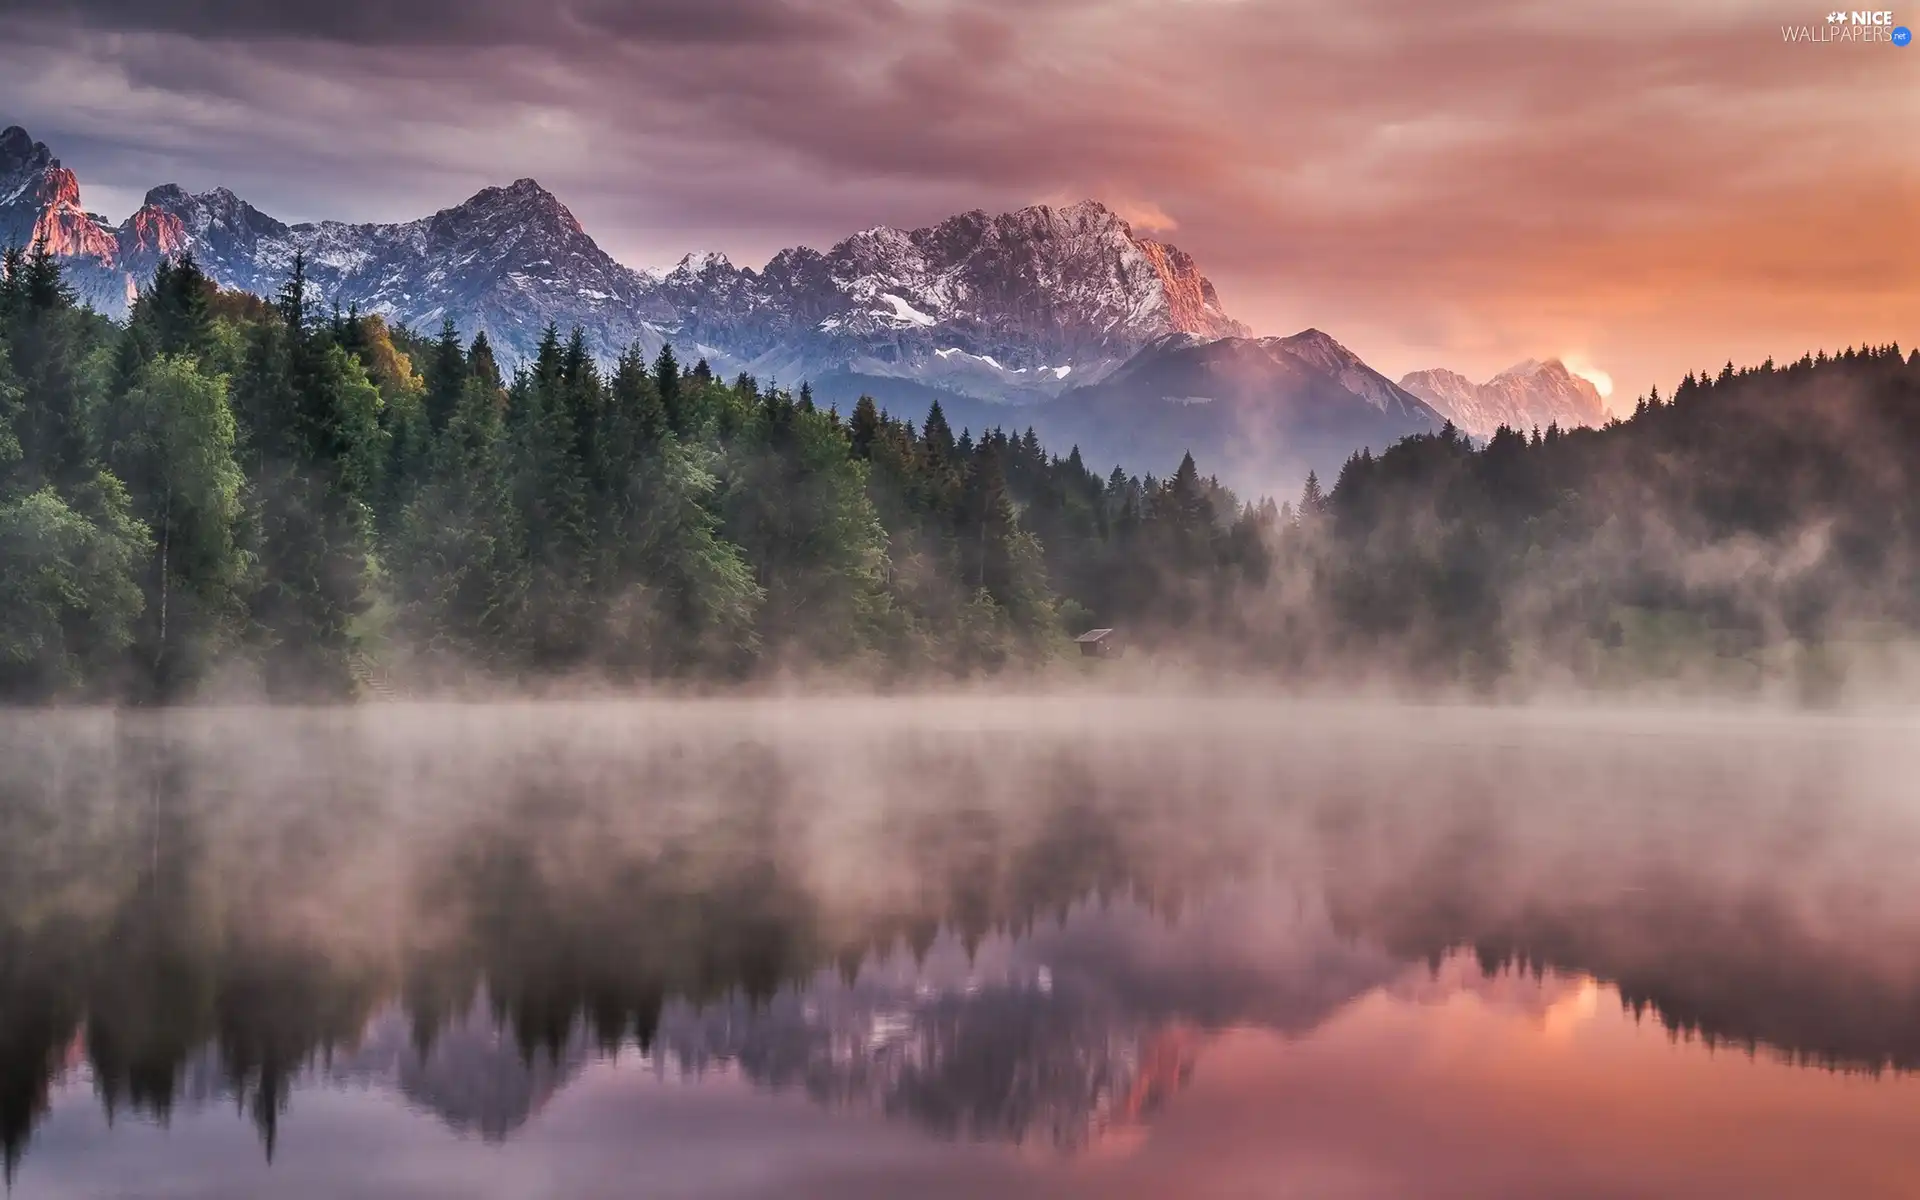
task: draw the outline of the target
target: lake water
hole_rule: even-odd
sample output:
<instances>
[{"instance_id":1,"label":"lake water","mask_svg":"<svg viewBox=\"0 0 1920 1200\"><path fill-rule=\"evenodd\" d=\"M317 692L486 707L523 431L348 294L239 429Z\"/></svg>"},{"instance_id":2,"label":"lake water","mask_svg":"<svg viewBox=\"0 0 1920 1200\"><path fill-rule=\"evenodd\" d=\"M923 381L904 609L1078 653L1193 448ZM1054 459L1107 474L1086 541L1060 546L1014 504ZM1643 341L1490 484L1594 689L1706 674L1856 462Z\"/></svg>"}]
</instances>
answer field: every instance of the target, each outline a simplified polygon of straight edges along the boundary
<instances>
[{"instance_id":1,"label":"lake water","mask_svg":"<svg viewBox=\"0 0 1920 1200\"><path fill-rule=\"evenodd\" d=\"M1920 1197L1920 723L1910 716L1320 706L1270 701L969 698L383 707L344 711L8 714L0 734L0 1126L13 1198L56 1197Z\"/></svg>"}]
</instances>

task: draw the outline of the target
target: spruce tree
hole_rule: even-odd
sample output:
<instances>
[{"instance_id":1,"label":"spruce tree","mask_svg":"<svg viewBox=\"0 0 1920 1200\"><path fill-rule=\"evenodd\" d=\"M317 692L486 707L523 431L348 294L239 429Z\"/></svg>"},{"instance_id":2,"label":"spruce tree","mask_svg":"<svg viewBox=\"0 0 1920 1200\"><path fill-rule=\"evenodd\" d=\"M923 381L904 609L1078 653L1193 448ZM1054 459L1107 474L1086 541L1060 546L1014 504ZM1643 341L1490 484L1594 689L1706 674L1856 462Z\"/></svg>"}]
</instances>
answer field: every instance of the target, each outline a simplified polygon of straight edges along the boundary
<instances>
[{"instance_id":1,"label":"spruce tree","mask_svg":"<svg viewBox=\"0 0 1920 1200\"><path fill-rule=\"evenodd\" d=\"M636 345L621 357L609 384L604 423L593 470L597 608L594 619L603 662L623 672L671 675L701 668L727 670L742 667L758 646L753 617L763 595L739 549L721 538L711 505L717 482L707 466L712 455L702 446L683 443L669 431L655 379Z\"/></svg>"},{"instance_id":2,"label":"spruce tree","mask_svg":"<svg viewBox=\"0 0 1920 1200\"><path fill-rule=\"evenodd\" d=\"M863 394L856 401L849 427L853 454L863 460L872 458L873 444L880 430L880 416L874 398Z\"/></svg>"},{"instance_id":3,"label":"spruce tree","mask_svg":"<svg viewBox=\"0 0 1920 1200\"><path fill-rule=\"evenodd\" d=\"M692 418L683 401L680 369L671 345L663 345L654 363L654 381L670 429L676 436L685 437L690 431Z\"/></svg>"},{"instance_id":4,"label":"spruce tree","mask_svg":"<svg viewBox=\"0 0 1920 1200\"><path fill-rule=\"evenodd\" d=\"M82 361L86 348L80 315L59 264L42 241L30 252L9 251L0 288L0 330L22 398L15 434L20 444L23 469L38 481L62 490L85 486L95 472L89 434L91 415Z\"/></svg>"},{"instance_id":5,"label":"spruce tree","mask_svg":"<svg viewBox=\"0 0 1920 1200\"><path fill-rule=\"evenodd\" d=\"M189 252L174 259L163 259L156 269L155 278L135 303L129 324L142 332L153 354L206 356L213 342L213 321L210 300L215 288Z\"/></svg>"},{"instance_id":6,"label":"spruce tree","mask_svg":"<svg viewBox=\"0 0 1920 1200\"><path fill-rule=\"evenodd\" d=\"M580 455L575 414L583 379L568 380L567 353L561 345L557 328L550 325L538 348L532 368L515 380L509 404L509 425L517 477L516 494L524 528L528 567L525 641L533 666L556 671L578 666L589 645L591 537L587 467Z\"/></svg>"},{"instance_id":7,"label":"spruce tree","mask_svg":"<svg viewBox=\"0 0 1920 1200\"><path fill-rule=\"evenodd\" d=\"M454 412L464 398L469 371L467 356L463 350L458 331L452 319L447 317L443 322L433 353L427 362L425 374L426 386L425 408L430 431L436 437L443 433Z\"/></svg>"},{"instance_id":8,"label":"spruce tree","mask_svg":"<svg viewBox=\"0 0 1920 1200\"><path fill-rule=\"evenodd\" d=\"M472 668L491 674L510 674L521 663L528 567L521 513L515 502L513 461L503 421L504 403L497 386L476 374L470 375L433 448L425 482L408 505L395 534L393 570L400 601L400 625L408 647L436 670Z\"/></svg>"},{"instance_id":9,"label":"spruce tree","mask_svg":"<svg viewBox=\"0 0 1920 1200\"><path fill-rule=\"evenodd\" d=\"M351 693L356 620L366 609L370 543L367 501L375 488L383 456L378 419L381 399L359 363L309 322L303 257L298 256L277 307L281 320L257 328L243 375L239 408L247 429L247 452L259 509L261 583L252 610L263 636L269 691L284 697L338 697Z\"/></svg>"}]
</instances>

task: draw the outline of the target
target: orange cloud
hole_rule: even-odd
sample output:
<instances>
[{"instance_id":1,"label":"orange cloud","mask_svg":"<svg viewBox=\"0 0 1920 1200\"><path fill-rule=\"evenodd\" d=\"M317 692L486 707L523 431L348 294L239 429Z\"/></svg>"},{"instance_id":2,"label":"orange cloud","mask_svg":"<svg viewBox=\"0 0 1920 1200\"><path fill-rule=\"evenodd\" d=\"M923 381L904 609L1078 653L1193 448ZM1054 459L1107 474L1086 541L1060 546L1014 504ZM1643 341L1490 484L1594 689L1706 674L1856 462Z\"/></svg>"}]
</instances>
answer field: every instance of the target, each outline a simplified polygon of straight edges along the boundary
<instances>
[{"instance_id":1,"label":"orange cloud","mask_svg":"<svg viewBox=\"0 0 1920 1200\"><path fill-rule=\"evenodd\" d=\"M1920 49L1784 42L1780 26L1819 17L1800 0L1737 0L1694 6L1626 0L1311 3L1306 0L680 0L644 5L416 0L248 8L241 21L192 3L65 0L15 24L0 52L0 108L53 144L107 195L135 195L167 174L231 186L287 218L414 216L486 184L533 173L562 195L601 241L630 261L670 261L689 248L719 248L746 262L797 242L820 244L882 221L908 226L1042 196L1106 198L1145 231L1176 231L1238 316L1265 333L1324 327L1389 373L1444 364L1481 378L1517 360L1580 347L1615 378L1622 399L1705 366L1859 342L1920 339L1920 256L1913 252L1920 183L1909 132L1920 125Z\"/></svg>"}]
</instances>

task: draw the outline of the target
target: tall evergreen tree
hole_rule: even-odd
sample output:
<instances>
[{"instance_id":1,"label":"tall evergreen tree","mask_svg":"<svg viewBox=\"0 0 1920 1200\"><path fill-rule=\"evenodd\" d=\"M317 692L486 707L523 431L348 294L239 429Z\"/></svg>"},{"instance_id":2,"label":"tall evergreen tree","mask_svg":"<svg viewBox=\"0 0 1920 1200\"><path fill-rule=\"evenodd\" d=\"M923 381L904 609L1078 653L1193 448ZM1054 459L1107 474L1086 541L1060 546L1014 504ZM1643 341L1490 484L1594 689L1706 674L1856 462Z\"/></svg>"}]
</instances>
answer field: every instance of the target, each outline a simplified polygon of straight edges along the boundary
<instances>
[{"instance_id":1,"label":"tall evergreen tree","mask_svg":"<svg viewBox=\"0 0 1920 1200\"><path fill-rule=\"evenodd\" d=\"M703 667L733 670L745 665L759 644L752 621L763 594L738 548L721 538L711 503L718 482L706 465L707 451L684 444L669 431L657 384L637 346L621 356L610 385L594 471L597 622L604 661L622 671L672 675Z\"/></svg>"},{"instance_id":2,"label":"tall evergreen tree","mask_svg":"<svg viewBox=\"0 0 1920 1200\"><path fill-rule=\"evenodd\" d=\"M589 647L591 541L587 465L580 455L576 413L585 379L569 379L567 357L556 328L550 325L537 351L532 369L516 379L509 400L509 432L513 440L517 500L524 528L528 565L525 641L534 666L552 671L578 667Z\"/></svg>"},{"instance_id":3,"label":"tall evergreen tree","mask_svg":"<svg viewBox=\"0 0 1920 1200\"><path fill-rule=\"evenodd\" d=\"M211 298L216 289L189 252L174 259L162 259L151 283L139 296L129 322L146 333L154 354L206 356L212 344L214 331Z\"/></svg>"},{"instance_id":4,"label":"tall evergreen tree","mask_svg":"<svg viewBox=\"0 0 1920 1200\"><path fill-rule=\"evenodd\" d=\"M257 328L242 378L239 409L244 416L258 510L261 584L253 603L254 616L264 636L268 688L280 696L340 696L352 692L356 619L366 611L371 526L369 507L383 457L379 425L380 396L359 363L309 320L304 259L298 256L278 306L280 320Z\"/></svg>"},{"instance_id":5,"label":"tall evergreen tree","mask_svg":"<svg viewBox=\"0 0 1920 1200\"><path fill-rule=\"evenodd\" d=\"M86 348L82 318L58 263L42 241L29 253L10 248L0 266L0 329L23 400L15 433L21 445L23 468L38 481L62 490L85 486L93 475L93 448L88 435L92 416L82 367Z\"/></svg>"},{"instance_id":6,"label":"tall evergreen tree","mask_svg":"<svg viewBox=\"0 0 1920 1200\"><path fill-rule=\"evenodd\" d=\"M666 415L669 427L676 436L685 437L691 432L693 418L683 401L681 372L671 345L663 345L654 363L654 380L662 408Z\"/></svg>"},{"instance_id":7,"label":"tall evergreen tree","mask_svg":"<svg viewBox=\"0 0 1920 1200\"><path fill-rule=\"evenodd\" d=\"M426 480L408 505L396 533L393 572L399 594L401 627L409 646L435 668L470 668L497 674L512 673L522 659L528 568L522 515L515 501L514 463L503 420L505 403L497 385L475 373L469 376L434 445Z\"/></svg>"},{"instance_id":8,"label":"tall evergreen tree","mask_svg":"<svg viewBox=\"0 0 1920 1200\"><path fill-rule=\"evenodd\" d=\"M854 454L863 460L871 459L873 444L880 432L880 414L872 396L862 395L856 401L849 427L851 443Z\"/></svg>"},{"instance_id":9,"label":"tall evergreen tree","mask_svg":"<svg viewBox=\"0 0 1920 1200\"><path fill-rule=\"evenodd\" d=\"M425 409L430 431L436 437L442 433L465 396L470 367L456 325L450 317L443 321L433 353L427 362L425 375L426 383Z\"/></svg>"}]
</instances>

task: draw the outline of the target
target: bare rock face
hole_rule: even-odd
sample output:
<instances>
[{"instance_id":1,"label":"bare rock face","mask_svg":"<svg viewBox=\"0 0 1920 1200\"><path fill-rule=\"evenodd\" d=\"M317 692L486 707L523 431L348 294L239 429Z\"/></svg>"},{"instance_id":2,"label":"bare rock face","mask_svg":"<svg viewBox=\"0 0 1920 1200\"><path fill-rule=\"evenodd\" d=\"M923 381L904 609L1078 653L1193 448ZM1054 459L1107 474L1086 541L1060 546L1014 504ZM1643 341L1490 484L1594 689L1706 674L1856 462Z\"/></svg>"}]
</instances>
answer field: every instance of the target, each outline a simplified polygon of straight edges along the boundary
<instances>
[{"instance_id":1,"label":"bare rock face","mask_svg":"<svg viewBox=\"0 0 1920 1200\"><path fill-rule=\"evenodd\" d=\"M124 307L129 288L128 277L119 270L116 232L83 207L78 177L55 158L45 144L34 141L22 128L10 127L0 132L0 247L44 245L50 253L68 261L70 281L81 298L110 313Z\"/></svg>"},{"instance_id":2,"label":"bare rock face","mask_svg":"<svg viewBox=\"0 0 1920 1200\"><path fill-rule=\"evenodd\" d=\"M118 232L117 241L120 260L131 267L136 264L148 274L161 260L182 254L191 248L193 242L179 214L155 204L150 193L147 204L135 213Z\"/></svg>"},{"instance_id":3,"label":"bare rock face","mask_svg":"<svg viewBox=\"0 0 1920 1200\"><path fill-rule=\"evenodd\" d=\"M40 210L29 239L34 244L45 244L50 252L58 256L97 259L110 266L116 250L115 236L81 207L78 182L71 170L56 165L46 170L35 193L35 202Z\"/></svg>"},{"instance_id":4,"label":"bare rock face","mask_svg":"<svg viewBox=\"0 0 1920 1200\"><path fill-rule=\"evenodd\" d=\"M1503 425L1524 432L1557 424L1563 428L1604 425L1608 415L1603 398L1593 383L1572 374L1558 359L1519 363L1480 385L1451 370L1439 369L1411 373L1401 380L1401 387L1423 399L1464 432L1487 438Z\"/></svg>"}]
</instances>

